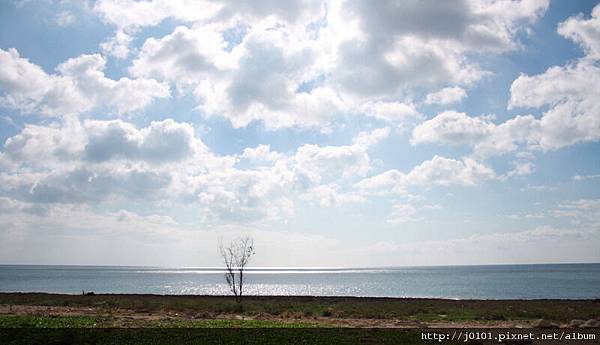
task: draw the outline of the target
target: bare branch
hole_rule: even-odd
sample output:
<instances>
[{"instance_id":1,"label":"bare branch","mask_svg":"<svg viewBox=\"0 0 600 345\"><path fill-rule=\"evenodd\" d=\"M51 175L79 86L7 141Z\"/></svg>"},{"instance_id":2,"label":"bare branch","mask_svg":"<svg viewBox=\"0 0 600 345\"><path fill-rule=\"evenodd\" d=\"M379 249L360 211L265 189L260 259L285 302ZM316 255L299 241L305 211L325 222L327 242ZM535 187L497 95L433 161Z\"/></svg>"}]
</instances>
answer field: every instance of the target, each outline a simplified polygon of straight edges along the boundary
<instances>
[{"instance_id":1,"label":"bare branch","mask_svg":"<svg viewBox=\"0 0 600 345\"><path fill-rule=\"evenodd\" d=\"M254 248L254 240L250 237L246 236L232 240L226 248L220 241L219 250L224 261L226 270L225 275L226 281L229 286L237 301L241 303L241 298L243 294L244 274L244 270L250 259L255 253ZM237 273L238 279L236 279L236 271Z\"/></svg>"}]
</instances>

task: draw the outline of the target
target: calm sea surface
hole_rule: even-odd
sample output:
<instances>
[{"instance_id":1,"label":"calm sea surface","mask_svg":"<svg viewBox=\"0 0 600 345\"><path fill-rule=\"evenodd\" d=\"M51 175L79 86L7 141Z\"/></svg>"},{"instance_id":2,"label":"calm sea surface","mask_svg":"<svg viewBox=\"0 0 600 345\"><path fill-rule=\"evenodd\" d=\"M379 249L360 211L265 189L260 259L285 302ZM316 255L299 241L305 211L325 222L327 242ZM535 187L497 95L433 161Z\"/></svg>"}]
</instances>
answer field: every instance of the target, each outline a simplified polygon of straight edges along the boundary
<instances>
[{"instance_id":1,"label":"calm sea surface","mask_svg":"<svg viewBox=\"0 0 600 345\"><path fill-rule=\"evenodd\" d=\"M527 299L548 298L577 299L600 298L600 264L561 264L557 265L514 265L480 266L413 267L368 269L249 269L245 293L256 295L319 295L418 297L494 299L507 299L518 298ZM216 295L229 294L222 272L213 268L173 268L82 266L42 266L0 265L0 292L46 292L79 294L82 290L100 293L201 294Z\"/></svg>"}]
</instances>

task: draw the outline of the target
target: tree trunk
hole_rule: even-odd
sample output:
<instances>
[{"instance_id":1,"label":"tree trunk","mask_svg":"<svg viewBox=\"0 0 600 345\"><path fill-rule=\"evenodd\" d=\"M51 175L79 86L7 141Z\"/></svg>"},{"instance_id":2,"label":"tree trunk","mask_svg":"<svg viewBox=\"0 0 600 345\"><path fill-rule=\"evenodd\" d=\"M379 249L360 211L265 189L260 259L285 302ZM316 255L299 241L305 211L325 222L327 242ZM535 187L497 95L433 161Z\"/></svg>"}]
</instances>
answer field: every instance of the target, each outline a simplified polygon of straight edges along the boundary
<instances>
[{"instance_id":1,"label":"tree trunk","mask_svg":"<svg viewBox=\"0 0 600 345\"><path fill-rule=\"evenodd\" d=\"M242 297L243 283L243 271L241 268L239 271L240 276L239 279L238 300L238 302L241 302Z\"/></svg>"}]
</instances>

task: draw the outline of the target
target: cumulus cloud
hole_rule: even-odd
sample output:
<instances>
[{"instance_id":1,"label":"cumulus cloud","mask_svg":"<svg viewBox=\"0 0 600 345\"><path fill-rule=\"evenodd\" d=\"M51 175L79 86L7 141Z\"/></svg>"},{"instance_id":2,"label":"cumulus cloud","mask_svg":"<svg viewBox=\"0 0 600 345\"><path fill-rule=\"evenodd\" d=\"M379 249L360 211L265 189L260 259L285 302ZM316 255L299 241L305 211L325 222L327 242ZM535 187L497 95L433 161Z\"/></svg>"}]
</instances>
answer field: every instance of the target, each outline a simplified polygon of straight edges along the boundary
<instances>
[{"instance_id":1,"label":"cumulus cloud","mask_svg":"<svg viewBox=\"0 0 600 345\"><path fill-rule=\"evenodd\" d=\"M354 193L342 191L340 186L344 180L349 181L365 176L370 170L370 159L367 151L368 145L373 143L374 138L383 135L375 129L370 139L359 144L336 146L322 146L311 144L302 145L293 154L287 155L273 151L265 145L250 149L245 149L240 157L259 164L245 168L231 166L227 168L198 175L185 177L189 200L197 200L203 209L205 216L204 220L208 222L228 221L239 222L251 222L287 219L294 214L295 204L294 199L298 198L307 202L328 207L337 206L348 203L365 202L364 198Z\"/></svg>"},{"instance_id":2,"label":"cumulus cloud","mask_svg":"<svg viewBox=\"0 0 600 345\"><path fill-rule=\"evenodd\" d=\"M115 199L150 200L172 200L178 198L171 190L177 181L177 174L172 171L172 165L182 163L181 169L189 173L213 166L213 156L199 139L195 137L193 129L189 124L176 122L170 119L152 122L147 127L139 128L120 120L107 121L95 120L81 121L67 118L62 122L54 122L47 125L27 125L17 134L6 141L3 154L11 164L0 176L2 183L0 190L21 200L37 203L53 203L70 204L75 203L96 204Z\"/></svg>"},{"instance_id":3,"label":"cumulus cloud","mask_svg":"<svg viewBox=\"0 0 600 345\"><path fill-rule=\"evenodd\" d=\"M471 117L463 113L451 111L442 112L433 118L420 124L413 130L411 144L431 143L458 144L472 147L475 157L482 158L514 151L520 148L548 151L555 150L578 143L596 141L600 139L600 121L597 115L600 111L600 97L596 83L600 76L600 70L596 64L597 53L593 44L597 25L600 5L593 10L592 19L585 19L581 16L573 17L559 25L559 33L580 43L586 52L586 57L563 66L552 66L543 73L531 76L522 74L511 84L508 108L530 108L547 109L538 118L531 115L520 115L499 124L494 123L492 116ZM534 170L531 160L518 159L514 162L515 168L508 173L509 176L529 174Z\"/></svg>"},{"instance_id":4,"label":"cumulus cloud","mask_svg":"<svg viewBox=\"0 0 600 345\"><path fill-rule=\"evenodd\" d=\"M190 158L193 154L206 152L206 148L200 140L195 138L193 128L188 123L178 123L171 119L153 122L147 127L139 129L129 123L119 120L106 121L98 120L88 120L82 123L73 119L69 119L61 123L52 123L48 125L26 125L20 133L7 139L4 145L5 153L15 161L23 164L48 165L58 160L62 165L71 160L87 160L93 162L101 162L118 159L124 159L130 161L143 161L151 163L166 163Z\"/></svg>"},{"instance_id":5,"label":"cumulus cloud","mask_svg":"<svg viewBox=\"0 0 600 345\"><path fill-rule=\"evenodd\" d=\"M486 158L491 156L503 154L517 150L523 144L528 148L540 148L540 122L531 115L517 116L498 125L493 122L494 116L488 116L471 117L462 112L450 111L445 111L420 124L413 129L411 140L412 145L427 143L434 143L469 146L473 148L474 156L478 158Z\"/></svg>"},{"instance_id":6,"label":"cumulus cloud","mask_svg":"<svg viewBox=\"0 0 600 345\"><path fill-rule=\"evenodd\" d=\"M596 6L592 12L592 18L586 19L581 16L573 17L560 24L558 30L560 34L577 42L584 48L586 55L578 61L562 66L553 66L541 74L530 76L522 74L512 83L510 91L509 109L518 107L547 108L540 119L535 121L536 128L531 134L535 137L536 145L543 150L553 150L583 142L596 141L600 139L600 120L597 115L600 111L600 94L597 85L597 81L600 76L600 69L597 65L597 61L600 57L596 38L600 32L600 6Z\"/></svg>"},{"instance_id":7,"label":"cumulus cloud","mask_svg":"<svg viewBox=\"0 0 600 345\"><path fill-rule=\"evenodd\" d=\"M494 126L491 122L489 118L473 118L468 116L464 113L452 111L446 111L439 114L433 118L422 123L415 127L412 134L411 143L413 145L421 143L436 142L456 144L470 144L482 141L489 136Z\"/></svg>"},{"instance_id":8,"label":"cumulus cloud","mask_svg":"<svg viewBox=\"0 0 600 345\"><path fill-rule=\"evenodd\" d=\"M209 223L232 222L257 222L287 219L294 214L295 203L297 199L328 207L366 201L363 197L344 189L343 184L365 177L372 170L368 149L390 134L387 127L359 133L351 145L329 146L306 144L289 154L273 151L267 144L245 149L240 155L220 156L213 153L195 135L193 128L188 123L179 123L170 119L151 122L148 126L140 128L121 120L87 120L82 122L74 118L66 118L62 121L43 125L26 125L20 132L6 141L3 154L12 165L0 178L0 192L26 202L42 204L86 204L93 205L127 200L152 202L183 203L197 206L202 220Z\"/></svg>"},{"instance_id":9,"label":"cumulus cloud","mask_svg":"<svg viewBox=\"0 0 600 345\"><path fill-rule=\"evenodd\" d=\"M353 143L361 147L368 147L376 144L382 140L388 137L390 133L390 127L385 127L383 128L379 128L374 130L370 132L360 132L357 136L353 141Z\"/></svg>"},{"instance_id":10,"label":"cumulus cloud","mask_svg":"<svg viewBox=\"0 0 600 345\"><path fill-rule=\"evenodd\" d=\"M23 165L44 166L56 160L63 161L67 161L76 158L79 154L86 140L80 122L71 118L66 118L63 123L52 123L48 125L44 125L26 124L22 130L17 134L7 139L4 145L4 153L7 157L16 162Z\"/></svg>"},{"instance_id":11,"label":"cumulus cloud","mask_svg":"<svg viewBox=\"0 0 600 345\"><path fill-rule=\"evenodd\" d=\"M361 107L361 111L368 116L371 116L385 121L391 123L396 124L402 127L413 124L423 119L423 115L417 110L415 105L411 103L377 101L375 102L366 102Z\"/></svg>"},{"instance_id":12,"label":"cumulus cloud","mask_svg":"<svg viewBox=\"0 0 600 345\"><path fill-rule=\"evenodd\" d=\"M100 44L100 48L104 54L112 56L118 59L124 59L128 56L129 52L129 45L133 39L132 36L123 31L117 31L114 36L106 40Z\"/></svg>"},{"instance_id":13,"label":"cumulus cloud","mask_svg":"<svg viewBox=\"0 0 600 345\"><path fill-rule=\"evenodd\" d=\"M76 114L84 112L98 106L106 106L110 109L114 109L118 114L128 113L139 110L147 106L156 98L164 98L170 95L168 86L151 79L135 79L123 78L116 80L106 78L103 72L106 62L104 58L97 54L91 55L83 55L68 60L57 66L56 70L59 74L48 74L35 64L26 59L21 57L16 49L11 48L7 51L0 49L0 62L3 67L0 71L0 105L5 107L14 108L26 113L31 113L49 116L60 116L66 114Z\"/></svg>"},{"instance_id":14,"label":"cumulus cloud","mask_svg":"<svg viewBox=\"0 0 600 345\"><path fill-rule=\"evenodd\" d=\"M239 157L255 162L271 162L276 161L281 158L282 158L282 154L271 150L270 146L262 144L254 148L245 148L241 156Z\"/></svg>"},{"instance_id":15,"label":"cumulus cloud","mask_svg":"<svg viewBox=\"0 0 600 345\"><path fill-rule=\"evenodd\" d=\"M285 188L287 180L281 180L281 177L276 170L247 170L229 169L225 171L198 176L194 178L196 185L194 192L203 212L202 219L206 222L217 222L221 221L251 223L257 221L268 221L291 217L294 212L293 202L288 198Z\"/></svg>"},{"instance_id":16,"label":"cumulus cloud","mask_svg":"<svg viewBox=\"0 0 600 345\"><path fill-rule=\"evenodd\" d=\"M565 37L569 38L581 45L584 49L587 57L594 59L600 59L600 6L596 6L592 11L591 18L585 19L583 15L579 15L568 19L559 25L558 29L558 33Z\"/></svg>"},{"instance_id":17,"label":"cumulus cloud","mask_svg":"<svg viewBox=\"0 0 600 345\"><path fill-rule=\"evenodd\" d=\"M545 111L540 119L535 121L537 132L532 133L536 137L536 143L542 150L554 150L581 142L600 140L600 121L597 115L600 110L600 95L595 81L600 77L600 68L586 59L573 65L559 66L552 67L542 74L533 76L522 75L514 81L511 87L511 94L509 107L532 107L536 108L548 106L549 110Z\"/></svg>"},{"instance_id":18,"label":"cumulus cloud","mask_svg":"<svg viewBox=\"0 0 600 345\"><path fill-rule=\"evenodd\" d=\"M357 22L357 29L348 31L354 36L343 35L344 39L338 43L338 62L333 77L345 90L358 95L393 95L402 91L400 87L423 86L433 87L446 83L461 85L473 83L483 77L487 73L463 57L464 53L472 50L496 52L514 49L519 45L513 37L527 23L535 20L544 13L548 5L548 1L528 1L522 2L500 1L490 4L462 1L445 4L433 1L410 1L399 4L392 1L382 1L375 4L367 1L345 2L336 13L332 11L331 16L339 16L345 25Z\"/></svg>"},{"instance_id":19,"label":"cumulus cloud","mask_svg":"<svg viewBox=\"0 0 600 345\"><path fill-rule=\"evenodd\" d=\"M430 96L428 101L446 104L458 101L465 97L462 86L472 84L488 74L468 59L466 54L472 51L496 53L518 48L517 33L540 17L547 7L547 1L526 0L521 2L501 1L485 6L473 2L461 1L448 6L433 2L379 2L375 5L362 2L331 2L326 5L314 1L272 3L268 1L232 4L225 2L211 4L202 15L183 15L191 10L187 2L164 3L159 1L119 4L109 1L98 2L96 9L106 21L121 28L151 26L168 17L195 24L191 27L181 26L162 38L149 38L143 45L130 70L134 76L157 78L177 85L180 91L192 90L198 101L198 109L206 115L227 117L234 127L243 127L254 121L261 121L270 129L296 126L320 128L325 131L336 116L358 112L396 123L419 120L421 115L406 96L415 89L455 85ZM227 31L244 28L237 42L226 39ZM139 18L136 14L136 5L149 13L148 18ZM427 22L413 20L416 16L427 18Z\"/></svg>"},{"instance_id":20,"label":"cumulus cloud","mask_svg":"<svg viewBox=\"0 0 600 345\"><path fill-rule=\"evenodd\" d=\"M449 88L444 88L436 92L427 95L425 101L426 104L438 104L445 105L459 102L466 98L467 94L463 88L459 87L447 87Z\"/></svg>"},{"instance_id":21,"label":"cumulus cloud","mask_svg":"<svg viewBox=\"0 0 600 345\"><path fill-rule=\"evenodd\" d=\"M495 172L490 168L470 158L465 158L458 160L442 157L436 155L430 160L425 161L412 169L409 173L404 173L394 169L382 173L362 180L354 185L366 193L387 193L391 192L395 193L406 194L407 188L415 186L425 187L458 185L469 186L474 186L484 181L496 178Z\"/></svg>"},{"instance_id":22,"label":"cumulus cloud","mask_svg":"<svg viewBox=\"0 0 600 345\"><path fill-rule=\"evenodd\" d=\"M136 160L141 159L146 161L160 163L183 160L192 156L196 149L200 151L205 149L201 141L194 138L194 131L190 124L174 122L171 118L163 121L154 121L148 127L138 130L133 126L120 120L110 121L89 121L85 123L86 130L89 134L89 139L84 150L85 157L92 161L104 161L113 158L120 158Z\"/></svg>"},{"instance_id":23,"label":"cumulus cloud","mask_svg":"<svg viewBox=\"0 0 600 345\"><path fill-rule=\"evenodd\" d=\"M103 21L117 28L113 37L102 43L101 48L106 52L118 58L125 58L129 51L129 45L133 35L142 28L156 26L164 20L169 18L181 22L201 26L208 23L217 26L223 31L239 25L246 26L254 25L263 20L273 20L293 26L299 22L303 23L302 27L306 26L323 7L319 1L235 1L196 1L182 0L166 1L162 0L142 1L124 1L102 0L95 3L93 11L98 14ZM194 47L193 42L186 40L187 48L179 55L190 62L195 56L186 55L185 51L193 51ZM175 41L169 43L170 47L184 42L187 38L175 37ZM204 46L203 42L198 42L197 38L191 40ZM210 37L204 36L203 40L210 42Z\"/></svg>"},{"instance_id":24,"label":"cumulus cloud","mask_svg":"<svg viewBox=\"0 0 600 345\"><path fill-rule=\"evenodd\" d=\"M25 178L11 181L5 177L1 178L5 184L3 189L23 200L36 203L61 203L65 204L82 203L99 203L110 197L122 197L135 200L158 199L170 183L170 177L167 173L149 171L137 168L115 170L104 167L90 168L80 167L72 170L51 172L34 175L32 180Z\"/></svg>"},{"instance_id":25,"label":"cumulus cloud","mask_svg":"<svg viewBox=\"0 0 600 345\"><path fill-rule=\"evenodd\" d=\"M246 21L254 21L273 16L282 22L293 23L299 20L311 20L316 12L321 11L321 4L317 1L306 0L296 1L287 0L283 1L264 0L256 1L217 1L164 0L138 1L128 0L124 1L106 0L101 0L95 3L93 10L106 22L121 28L137 28L157 25L165 19L170 18L185 22L201 22L212 18L220 20L229 20L242 18Z\"/></svg>"},{"instance_id":26,"label":"cumulus cloud","mask_svg":"<svg viewBox=\"0 0 600 345\"><path fill-rule=\"evenodd\" d=\"M530 108L534 115L520 115L499 122L495 117L447 110L431 116L422 114L424 104L451 105L463 101L478 82L494 73L476 62L492 55L523 49L520 40L549 7L546 0L455 1L450 4L437 1L279 1L99 0L90 7L115 32L100 43L100 54L74 56L47 72L14 49L0 50L0 106L15 111L0 158L0 238L41 228L57 231L139 231L145 234L165 232L160 239L166 242L192 238L177 231L186 227L164 214L169 207L194 216L210 228L262 226L274 229L307 208L297 206L334 207L363 203L367 212L372 197L392 205L389 216L380 218L383 226L424 220L419 213L430 206L409 205L396 200L380 200L376 196L402 195L414 201L413 192L448 186L476 186L490 180L504 180L533 173L536 150L546 151L600 139L598 88L598 5L589 17L578 15L559 25L558 32L581 46L586 56L536 75L520 75L511 86L509 109ZM207 147L190 124L168 119L151 122L158 113L134 120L105 120L116 115L134 115L158 99L169 97L171 88L201 115L226 118L235 129L259 122L270 131L293 127L331 133L332 137L314 136L292 148L268 141L273 133L252 137L261 144L243 148L233 154L218 154ZM447 241L428 241L425 253L415 247L385 243L351 251L319 243L321 252L350 253L385 252L386 258L409 249L424 257L439 251L459 262L461 249L478 258L501 251L490 245L481 250L471 244L481 240L510 249L511 240L524 248L537 241L549 249L576 248L558 245L556 240L580 238L590 235L582 230L539 228L521 233L504 233ZM435 156L403 171L392 168L399 160L379 163L405 129L409 130L411 145L467 146L473 152L464 158ZM598 225L596 200L563 201L551 214L582 227ZM507 171L498 175L484 159L507 154ZM18 113L48 116L37 123L23 123ZM342 144L337 143L354 128L362 126L375 129L359 133ZM290 236L307 247L327 238ZM73 18L66 12L53 17L58 25L69 25ZM264 235L262 239L280 242L270 246L276 251L285 235ZM593 179L596 175L574 176L575 181ZM418 155L436 147L412 148ZM373 158L384 170L373 173ZM542 213L523 211L536 220ZM535 184L524 189L544 191ZM305 132L292 132L302 141ZM111 76L124 70L123 79ZM127 59L113 63L107 59Z\"/></svg>"},{"instance_id":27,"label":"cumulus cloud","mask_svg":"<svg viewBox=\"0 0 600 345\"><path fill-rule=\"evenodd\" d=\"M139 77L155 77L183 85L204 79L208 74L217 70L217 65L225 60L230 59L224 50L226 44L221 35L214 31L203 29L193 30L183 26L179 26L170 34L158 39L154 38L147 39L141 48L139 53L130 68L132 74Z\"/></svg>"}]
</instances>

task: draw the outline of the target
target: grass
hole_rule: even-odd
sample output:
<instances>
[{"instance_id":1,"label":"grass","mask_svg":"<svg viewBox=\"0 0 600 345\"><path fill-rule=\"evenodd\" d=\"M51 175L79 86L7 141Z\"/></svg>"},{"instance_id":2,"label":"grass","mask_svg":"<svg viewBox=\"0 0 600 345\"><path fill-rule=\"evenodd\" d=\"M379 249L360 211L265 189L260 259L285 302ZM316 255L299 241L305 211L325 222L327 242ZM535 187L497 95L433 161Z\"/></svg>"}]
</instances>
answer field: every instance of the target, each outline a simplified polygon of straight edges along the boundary
<instances>
[{"instance_id":1,"label":"grass","mask_svg":"<svg viewBox=\"0 0 600 345\"><path fill-rule=\"evenodd\" d=\"M24 315L0 315L0 328L111 328L124 326L116 322L116 320L106 317L76 316L68 316L56 315L46 316ZM166 319L168 320L153 321L139 320L126 326L144 327L147 328L314 328L319 326L315 324L304 322L282 322L266 320L197 320L175 319Z\"/></svg>"},{"instance_id":2,"label":"grass","mask_svg":"<svg viewBox=\"0 0 600 345\"><path fill-rule=\"evenodd\" d=\"M98 318L83 316L42 316L20 315L0 315L0 328L92 328L97 326L99 322Z\"/></svg>"},{"instance_id":3,"label":"grass","mask_svg":"<svg viewBox=\"0 0 600 345\"><path fill-rule=\"evenodd\" d=\"M243 304L236 303L231 297L221 296L182 296L97 294L93 296L20 293L0 294L0 304L56 306L91 307L108 309L130 309L142 312L170 311L191 313L209 316L216 314L238 314L251 316L263 314L292 318L319 316L345 318L368 318L381 319L388 318L409 319L425 321L438 320L458 321L467 320L517 320L542 318L557 321L567 321L573 319L587 319L600 317L600 300L454 300L334 297L296 297L274 296L265 297L245 296Z\"/></svg>"},{"instance_id":4,"label":"grass","mask_svg":"<svg viewBox=\"0 0 600 345\"><path fill-rule=\"evenodd\" d=\"M92 296L31 293L0 293L0 305L30 305L47 306L92 307L110 312L117 309L127 309L139 312L178 313L201 319L212 319L221 314L234 314L254 317L262 315L274 316L285 319L309 319L315 317L387 319L396 319L420 321L464 321L531 320L541 318L562 323L574 319L590 319L600 317L600 300L462 300L332 297L246 296L242 304L236 303L233 298L226 296L180 296L99 294Z\"/></svg>"},{"instance_id":5,"label":"grass","mask_svg":"<svg viewBox=\"0 0 600 345\"><path fill-rule=\"evenodd\" d=\"M88 344L266 344L433 344L438 341L421 340L421 330L327 328L327 325L341 325L337 319L376 319L428 322L434 321L465 322L512 320L532 320L541 318L551 321L564 323L574 319L586 320L600 317L600 300L486 300L400 299L390 298L246 296L242 305L225 296L182 296L98 294L91 296L30 293L0 293L0 304L5 312L12 310L12 314L0 314L0 343L19 345ZM20 315L18 306L43 306L28 308L30 315ZM45 308L55 306L61 311ZM88 307L93 309L88 316ZM70 315L79 312L84 315Z\"/></svg>"}]
</instances>

